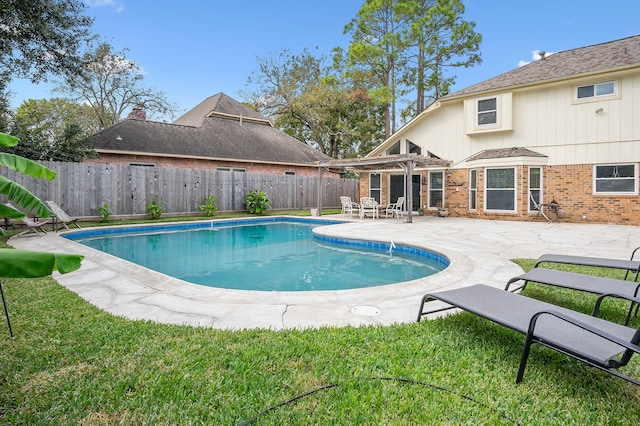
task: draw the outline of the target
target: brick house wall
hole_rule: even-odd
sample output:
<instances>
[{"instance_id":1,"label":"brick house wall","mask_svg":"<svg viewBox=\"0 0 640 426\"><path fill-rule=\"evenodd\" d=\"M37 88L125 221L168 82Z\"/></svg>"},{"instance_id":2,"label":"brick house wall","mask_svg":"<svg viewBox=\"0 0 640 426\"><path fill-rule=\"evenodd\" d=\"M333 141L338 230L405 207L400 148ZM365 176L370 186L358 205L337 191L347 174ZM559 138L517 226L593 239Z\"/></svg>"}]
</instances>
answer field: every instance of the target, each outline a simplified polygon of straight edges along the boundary
<instances>
[{"instance_id":1,"label":"brick house wall","mask_svg":"<svg viewBox=\"0 0 640 426\"><path fill-rule=\"evenodd\" d=\"M560 222L633 225L640 225L640 195L593 195L593 165L559 165L557 166L541 166L543 170L543 190L544 202L556 201L565 215L560 218ZM473 211L469 210L469 169L453 169L445 171L445 205L451 217L464 217L484 219L526 221L536 220L537 212L529 212L528 177L528 166L516 166L518 201L517 212L484 212L484 167L477 167L477 209ZM367 174L362 174L360 182L360 196L368 196L369 188L369 180ZM388 173L382 173L382 200L387 200ZM421 200L428 200L428 184L422 184L421 189ZM428 182L428 171L420 171L423 182ZM436 215L436 210L425 209L425 215ZM555 221L556 217L552 214L551 219ZM538 217L538 221L545 219Z\"/></svg>"}]
</instances>

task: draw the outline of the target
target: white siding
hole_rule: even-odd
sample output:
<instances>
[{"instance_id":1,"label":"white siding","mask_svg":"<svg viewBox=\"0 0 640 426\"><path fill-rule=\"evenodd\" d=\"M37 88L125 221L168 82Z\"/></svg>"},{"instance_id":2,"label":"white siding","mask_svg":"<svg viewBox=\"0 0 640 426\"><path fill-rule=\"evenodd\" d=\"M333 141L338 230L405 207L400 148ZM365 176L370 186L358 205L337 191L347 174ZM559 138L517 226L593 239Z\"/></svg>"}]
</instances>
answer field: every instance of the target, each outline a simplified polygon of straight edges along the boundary
<instances>
[{"instance_id":1,"label":"white siding","mask_svg":"<svg viewBox=\"0 0 640 426\"><path fill-rule=\"evenodd\" d=\"M421 146L425 155L428 150L443 159L451 160L455 166L471 156L488 149L516 147L525 147L548 156L548 165L630 162L640 162L640 71L636 70L634 74L618 76L598 76L591 79L574 80L515 91L511 94L513 130L467 135L468 121L463 100L446 101L438 108L425 114L405 129L401 129L394 140L407 139ZM589 84L607 79L615 79L618 85L618 96L611 99L575 102L574 93L576 84Z\"/></svg>"}]
</instances>

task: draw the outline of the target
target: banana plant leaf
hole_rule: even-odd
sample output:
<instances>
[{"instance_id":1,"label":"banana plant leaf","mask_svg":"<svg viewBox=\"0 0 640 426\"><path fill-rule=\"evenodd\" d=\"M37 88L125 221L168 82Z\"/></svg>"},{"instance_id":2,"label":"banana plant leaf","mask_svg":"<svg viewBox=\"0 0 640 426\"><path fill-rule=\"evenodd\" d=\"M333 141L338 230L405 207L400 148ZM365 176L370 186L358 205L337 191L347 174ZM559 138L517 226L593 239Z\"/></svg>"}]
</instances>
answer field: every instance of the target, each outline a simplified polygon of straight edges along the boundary
<instances>
[{"instance_id":1,"label":"banana plant leaf","mask_svg":"<svg viewBox=\"0 0 640 426\"><path fill-rule=\"evenodd\" d=\"M41 252L11 249L0 249L0 277L13 278L35 278L49 276L55 269L62 274L74 271L80 268L83 257L82 255Z\"/></svg>"},{"instance_id":2,"label":"banana plant leaf","mask_svg":"<svg viewBox=\"0 0 640 426\"><path fill-rule=\"evenodd\" d=\"M5 166L11 169L31 177L38 178L44 178L48 180L53 180L56 176L56 172L36 162L23 157L8 153L0 153L0 166Z\"/></svg>"},{"instance_id":3,"label":"banana plant leaf","mask_svg":"<svg viewBox=\"0 0 640 426\"><path fill-rule=\"evenodd\" d=\"M0 146L2 146L11 147L16 145L19 143L19 139L17 137L13 136L3 133L0 132Z\"/></svg>"},{"instance_id":4,"label":"banana plant leaf","mask_svg":"<svg viewBox=\"0 0 640 426\"><path fill-rule=\"evenodd\" d=\"M8 199L31 211L35 216L45 218L49 217L52 213L44 203L37 197L21 185L3 176L0 176L0 193L7 195ZM8 207L5 207L11 211L15 212L15 210ZM5 215L1 215L5 217L12 217Z\"/></svg>"}]
</instances>

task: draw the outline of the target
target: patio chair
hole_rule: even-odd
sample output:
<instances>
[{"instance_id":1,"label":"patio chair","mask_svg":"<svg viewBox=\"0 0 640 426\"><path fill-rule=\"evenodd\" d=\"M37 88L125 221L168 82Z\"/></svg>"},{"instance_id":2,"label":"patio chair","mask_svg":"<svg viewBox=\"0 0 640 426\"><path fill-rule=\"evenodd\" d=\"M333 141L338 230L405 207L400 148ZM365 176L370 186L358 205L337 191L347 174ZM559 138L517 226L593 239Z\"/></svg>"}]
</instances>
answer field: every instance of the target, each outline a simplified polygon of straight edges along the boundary
<instances>
[{"instance_id":1,"label":"patio chair","mask_svg":"<svg viewBox=\"0 0 640 426\"><path fill-rule=\"evenodd\" d=\"M417 321L425 315L450 309L459 308L526 335L516 378L516 384L522 381L532 343L537 343L586 363L592 366L638 385L639 380L621 373L618 369L628 364L633 354L640 353L640 328L635 329L534 299L481 284L437 293L426 294L422 299ZM424 312L425 305L437 301L443 302L449 306L443 307L441 303L434 309ZM595 314L604 296L601 296L596 304ZM640 302L638 298L628 298L635 303Z\"/></svg>"},{"instance_id":2,"label":"patio chair","mask_svg":"<svg viewBox=\"0 0 640 426\"><path fill-rule=\"evenodd\" d=\"M33 232L40 236L47 233L46 232L43 227L43 226L50 223L50 219L41 220L37 218L30 218L25 215L21 220L23 224L27 227L27 230L21 232L16 235L16 237L31 232ZM6 203L6 205L15 210L19 210L14 206L10 203Z\"/></svg>"},{"instance_id":3,"label":"patio chair","mask_svg":"<svg viewBox=\"0 0 640 426\"><path fill-rule=\"evenodd\" d=\"M627 271L624 280L628 279L629 273L635 273L634 281L638 281L638 277L640 273L640 261L633 259L640 248L639 246L632 251L630 260L616 259L600 257L590 257L569 255L557 254L545 254L539 257L534 264L534 269L545 263L552 263L567 264L598 267L613 269L618 269Z\"/></svg>"},{"instance_id":4,"label":"patio chair","mask_svg":"<svg viewBox=\"0 0 640 426\"><path fill-rule=\"evenodd\" d=\"M385 212L385 218L388 218L390 214L392 217L401 218L405 213L404 209L405 197L398 197L396 203L392 203L387 206Z\"/></svg>"},{"instance_id":5,"label":"patio chair","mask_svg":"<svg viewBox=\"0 0 640 426\"><path fill-rule=\"evenodd\" d=\"M360 210L359 214L361 219L364 219L367 214L371 214L373 219L377 219L379 216L379 206L377 202L374 198L370 197L363 197L360 201Z\"/></svg>"},{"instance_id":6,"label":"patio chair","mask_svg":"<svg viewBox=\"0 0 640 426\"><path fill-rule=\"evenodd\" d=\"M353 213L359 214L360 208L359 204L351 201L351 198L347 196L341 196L340 199L342 208L341 215L348 213L350 218L352 217Z\"/></svg>"},{"instance_id":7,"label":"patio chair","mask_svg":"<svg viewBox=\"0 0 640 426\"><path fill-rule=\"evenodd\" d=\"M53 201L46 201L46 203L52 212L56 216L57 224L61 224L67 229L69 229L69 224L74 224L77 228L81 228L78 223L78 218L73 218L68 215L58 204Z\"/></svg>"},{"instance_id":8,"label":"patio chair","mask_svg":"<svg viewBox=\"0 0 640 426\"><path fill-rule=\"evenodd\" d=\"M612 294L618 294L623 295L627 298L640 297L640 283L597 276L575 273L543 268L535 268L522 275L520 275L509 280L505 287L506 291L516 292L520 290L524 290L529 282L535 282L544 285L548 285L595 294L602 296ZM629 323L634 306L633 302L630 307L626 318L625 325ZM510 290L511 285L522 280L522 284Z\"/></svg>"}]
</instances>

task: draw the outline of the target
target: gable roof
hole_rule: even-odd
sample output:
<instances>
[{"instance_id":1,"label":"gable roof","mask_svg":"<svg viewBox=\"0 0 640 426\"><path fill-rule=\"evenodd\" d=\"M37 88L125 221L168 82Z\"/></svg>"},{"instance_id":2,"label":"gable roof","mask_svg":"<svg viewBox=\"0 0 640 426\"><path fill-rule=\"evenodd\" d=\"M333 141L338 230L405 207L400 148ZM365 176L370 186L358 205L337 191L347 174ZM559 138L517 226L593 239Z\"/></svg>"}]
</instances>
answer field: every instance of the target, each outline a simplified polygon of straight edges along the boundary
<instances>
[{"instance_id":1,"label":"gable roof","mask_svg":"<svg viewBox=\"0 0 640 426\"><path fill-rule=\"evenodd\" d=\"M128 118L93 135L91 140L98 153L142 154L170 157L214 159L282 164L312 165L317 161L328 161L330 157L272 126L270 122L263 116L222 93L220 93L205 100L171 124Z\"/></svg>"},{"instance_id":2,"label":"gable roof","mask_svg":"<svg viewBox=\"0 0 640 426\"><path fill-rule=\"evenodd\" d=\"M442 98L443 100L466 95L512 87L521 86L606 70L622 69L640 65L640 35L585 47L555 53L523 66L450 94Z\"/></svg>"},{"instance_id":3,"label":"gable roof","mask_svg":"<svg viewBox=\"0 0 640 426\"><path fill-rule=\"evenodd\" d=\"M206 99L173 122L173 124L200 127L204 122L205 118L212 114L217 113L221 115L226 115L251 119L251 118L261 120L268 122L262 115L248 107L238 102L225 94L221 92Z\"/></svg>"}]
</instances>

